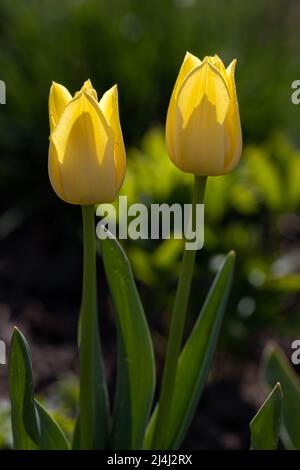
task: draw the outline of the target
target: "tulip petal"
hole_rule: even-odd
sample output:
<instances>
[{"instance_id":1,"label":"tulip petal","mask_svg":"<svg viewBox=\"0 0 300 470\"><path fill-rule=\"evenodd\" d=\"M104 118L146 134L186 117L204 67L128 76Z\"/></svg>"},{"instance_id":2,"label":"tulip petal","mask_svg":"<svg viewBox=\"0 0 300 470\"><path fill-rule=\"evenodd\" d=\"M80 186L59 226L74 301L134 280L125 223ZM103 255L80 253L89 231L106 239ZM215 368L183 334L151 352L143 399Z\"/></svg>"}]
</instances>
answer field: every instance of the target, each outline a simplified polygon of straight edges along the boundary
<instances>
[{"instance_id":1,"label":"tulip petal","mask_svg":"<svg viewBox=\"0 0 300 470\"><path fill-rule=\"evenodd\" d=\"M75 96L77 96L81 92L85 92L95 99L95 101L98 101L97 91L94 89L92 83L90 79L89 79L85 81L80 91L78 92L76 92Z\"/></svg>"},{"instance_id":2,"label":"tulip petal","mask_svg":"<svg viewBox=\"0 0 300 470\"><path fill-rule=\"evenodd\" d=\"M166 142L169 155L175 164L176 163L175 159L174 144L174 130L176 110L176 101L179 90L184 80L190 71L197 66L201 64L201 61L195 56L187 52L185 56L178 75L171 97L167 114L166 127Z\"/></svg>"},{"instance_id":3,"label":"tulip petal","mask_svg":"<svg viewBox=\"0 0 300 470\"><path fill-rule=\"evenodd\" d=\"M114 134L114 155L116 174L116 190L119 190L123 182L125 173L126 165L126 155L122 132L119 116L118 95L118 90L117 85L115 85L103 95L99 103L100 108L107 122L111 128Z\"/></svg>"},{"instance_id":4,"label":"tulip petal","mask_svg":"<svg viewBox=\"0 0 300 470\"><path fill-rule=\"evenodd\" d=\"M227 138L226 146L227 150L224 164L226 174L230 171L236 166L239 161L241 155L242 149L242 135L238 103L234 77L236 62L235 58L230 65L226 68L228 86L231 98L230 100L230 104L227 116L226 115L225 125L228 130L226 134Z\"/></svg>"},{"instance_id":5,"label":"tulip petal","mask_svg":"<svg viewBox=\"0 0 300 470\"><path fill-rule=\"evenodd\" d=\"M183 82L178 93L176 111L175 128L174 132L175 138L174 144L175 156L178 165L182 170L200 175L218 175L224 173L225 136L224 122L230 105L230 97L226 82L218 69L206 60L192 70Z\"/></svg>"},{"instance_id":6,"label":"tulip petal","mask_svg":"<svg viewBox=\"0 0 300 470\"><path fill-rule=\"evenodd\" d=\"M68 90L63 86L57 83L53 82L50 89L49 100L49 116L50 128L51 132L54 129L58 122L67 105L72 98L72 97Z\"/></svg>"},{"instance_id":7,"label":"tulip petal","mask_svg":"<svg viewBox=\"0 0 300 470\"><path fill-rule=\"evenodd\" d=\"M113 139L113 134L106 121L96 101L87 92L82 92L69 102L58 124L51 135L51 145L54 145L57 153L57 159L60 165L60 171L63 188L63 194L58 195L67 202L75 204L93 204L113 201L116 194Z\"/></svg>"},{"instance_id":8,"label":"tulip petal","mask_svg":"<svg viewBox=\"0 0 300 470\"><path fill-rule=\"evenodd\" d=\"M225 80L226 81L227 81L226 70L222 60L221 60L217 54L213 55L215 56L209 57L207 57L202 61L207 60L211 63L211 64L217 68L222 75Z\"/></svg>"},{"instance_id":9,"label":"tulip petal","mask_svg":"<svg viewBox=\"0 0 300 470\"><path fill-rule=\"evenodd\" d=\"M52 141L51 137L50 140L48 158L48 170L50 182L55 192L59 197L65 201L67 200L64 190L62 182L61 167L61 163L59 162L56 148Z\"/></svg>"}]
</instances>

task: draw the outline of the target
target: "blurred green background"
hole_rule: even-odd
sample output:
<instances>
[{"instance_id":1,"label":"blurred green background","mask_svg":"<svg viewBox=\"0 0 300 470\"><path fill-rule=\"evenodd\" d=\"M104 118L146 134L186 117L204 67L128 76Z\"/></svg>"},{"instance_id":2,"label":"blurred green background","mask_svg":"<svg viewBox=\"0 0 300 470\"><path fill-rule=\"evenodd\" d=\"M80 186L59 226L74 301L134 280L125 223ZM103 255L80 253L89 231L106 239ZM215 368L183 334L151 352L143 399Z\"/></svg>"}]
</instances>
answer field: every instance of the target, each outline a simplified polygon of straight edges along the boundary
<instances>
[{"instance_id":1,"label":"blurred green background","mask_svg":"<svg viewBox=\"0 0 300 470\"><path fill-rule=\"evenodd\" d=\"M217 53L227 65L235 56L238 60L236 78L244 140L244 153L238 169L226 177L210 178L207 189L205 247L199 254L191 299L190 326L195 318L224 253L233 248L237 253L237 265L233 289L222 334L213 382L223 384L216 394L217 400L231 389L254 410L261 398L257 386L257 367L263 346L270 337L282 342L289 355L290 339L300 335L300 254L299 245L300 223L300 139L299 124L300 108L291 103L291 83L300 77L300 3L296 0L255 0L248 2L233 0L65 0L14 0L0 0L0 79L6 82L7 104L0 106L0 336L8 340L13 322L21 324L35 345L36 381L41 390L70 371L76 372L75 342L81 280L81 251L80 210L59 201L50 187L47 170L48 134L47 99L52 80L64 84L73 94L90 77L99 96L116 82L119 88L121 122L128 155L128 169L122 193L128 195L130 202L189 202L193 176L181 174L170 162L165 149L163 128L169 99L180 65L187 50L200 57ZM159 368L162 360L170 311L173 300L182 247L177 241L152 242L125 242L137 278L155 341ZM197 447L244 448L247 444L247 420L251 412L241 406L236 421L225 418L233 412L229 405L218 426L214 415L205 416L217 429L212 437L200 427ZM102 285L99 291L102 308L108 374L113 384L114 368L113 318L106 288ZM4 368L0 372L0 394L7 397ZM50 348L48 368L41 364L46 347ZM242 391L247 380L255 390L250 396Z\"/></svg>"}]
</instances>

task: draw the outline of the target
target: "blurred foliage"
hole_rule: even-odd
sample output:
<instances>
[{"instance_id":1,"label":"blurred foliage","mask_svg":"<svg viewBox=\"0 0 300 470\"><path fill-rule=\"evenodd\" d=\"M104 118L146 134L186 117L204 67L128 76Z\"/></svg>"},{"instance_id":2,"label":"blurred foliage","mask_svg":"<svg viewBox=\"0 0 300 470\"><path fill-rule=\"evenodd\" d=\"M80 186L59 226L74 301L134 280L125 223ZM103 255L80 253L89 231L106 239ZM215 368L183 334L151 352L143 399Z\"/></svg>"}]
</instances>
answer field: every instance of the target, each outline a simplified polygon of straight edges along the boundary
<instances>
[{"instance_id":1,"label":"blurred foliage","mask_svg":"<svg viewBox=\"0 0 300 470\"><path fill-rule=\"evenodd\" d=\"M10 404L8 400L1 399L0 404L0 449L8 449L12 448L12 442L11 421Z\"/></svg>"},{"instance_id":2,"label":"blurred foliage","mask_svg":"<svg viewBox=\"0 0 300 470\"><path fill-rule=\"evenodd\" d=\"M300 217L296 214L300 204L299 174L300 170L300 153L282 133L276 133L262 145L249 144L245 149L243 157L237 169L229 175L208 179L205 201L205 249L199 252L192 299L192 311L195 316L212 277L222 262L223 254L233 248L237 251L237 268L226 327L228 341L238 347L252 347L250 336L247 343L240 341L250 334L271 326L287 333L300 331L299 316L295 315L294 299L290 293L299 291L299 273L300 264L299 247ZM175 168L167 156L162 128L155 128L145 135L140 148L133 147L129 152L127 172L121 195L128 195L128 204L141 201L148 206L153 203L189 202L193 179L192 175L183 174ZM147 287L149 311L158 316L164 311L169 312L173 299L182 250L182 241L171 238L163 241L147 240L126 240L125 245L136 276ZM162 307L161 312L157 310L158 306Z\"/></svg>"}]
</instances>

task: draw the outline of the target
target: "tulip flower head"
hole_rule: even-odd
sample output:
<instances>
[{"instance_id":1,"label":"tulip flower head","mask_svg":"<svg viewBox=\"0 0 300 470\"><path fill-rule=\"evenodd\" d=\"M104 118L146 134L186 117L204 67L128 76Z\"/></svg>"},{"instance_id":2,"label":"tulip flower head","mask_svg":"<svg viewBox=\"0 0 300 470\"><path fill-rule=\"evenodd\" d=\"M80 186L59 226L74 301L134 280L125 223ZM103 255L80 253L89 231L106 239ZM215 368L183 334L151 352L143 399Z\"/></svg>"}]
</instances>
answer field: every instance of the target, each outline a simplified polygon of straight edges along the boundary
<instances>
[{"instance_id":1,"label":"tulip flower head","mask_svg":"<svg viewBox=\"0 0 300 470\"><path fill-rule=\"evenodd\" d=\"M171 98L168 110L166 126L166 139L169 156L175 165L183 171L193 173L199 176L209 176L226 174L236 166L240 159L242 148L242 136L238 104L235 86L234 74L236 59L226 69L219 56L205 57L202 61L190 53L187 53L182 64Z\"/></svg>"},{"instance_id":2,"label":"tulip flower head","mask_svg":"<svg viewBox=\"0 0 300 470\"><path fill-rule=\"evenodd\" d=\"M114 201L123 181L126 164L126 156L119 116L117 86L114 86L104 94L98 103L97 93L93 88L91 83L88 79L78 93L73 97L65 87L56 83L51 84L49 99L50 140L48 164L49 177L51 184L56 194L67 203L87 205Z\"/></svg>"}]
</instances>

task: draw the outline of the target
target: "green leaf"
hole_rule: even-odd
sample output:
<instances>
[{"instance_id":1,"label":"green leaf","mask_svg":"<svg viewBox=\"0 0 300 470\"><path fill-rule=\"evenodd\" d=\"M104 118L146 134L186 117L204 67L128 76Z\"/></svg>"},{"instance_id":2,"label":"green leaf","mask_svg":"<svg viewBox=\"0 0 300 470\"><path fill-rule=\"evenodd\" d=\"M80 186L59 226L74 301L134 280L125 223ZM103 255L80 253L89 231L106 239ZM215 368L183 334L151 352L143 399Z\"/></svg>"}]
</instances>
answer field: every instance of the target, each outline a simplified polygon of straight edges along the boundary
<instances>
[{"instance_id":1,"label":"green leaf","mask_svg":"<svg viewBox=\"0 0 300 470\"><path fill-rule=\"evenodd\" d=\"M264 288L280 292L287 292L285 293L294 292L299 292L300 290L300 275L298 274L286 274L286 275L278 277L271 278L266 280L264 284Z\"/></svg>"},{"instance_id":2,"label":"green leaf","mask_svg":"<svg viewBox=\"0 0 300 470\"><path fill-rule=\"evenodd\" d=\"M35 399L34 402L37 412L40 428L40 432L38 441L39 443L39 448L42 450L69 450L69 445L65 436L62 430L41 404Z\"/></svg>"},{"instance_id":3,"label":"green leaf","mask_svg":"<svg viewBox=\"0 0 300 470\"><path fill-rule=\"evenodd\" d=\"M137 449L141 448L146 427L153 400L155 384L155 364L151 337L129 262L124 251L115 239L109 238L102 240L102 252L106 274L113 299L115 308L118 339L118 372L111 442L112 447L118 449Z\"/></svg>"},{"instance_id":4,"label":"green leaf","mask_svg":"<svg viewBox=\"0 0 300 470\"><path fill-rule=\"evenodd\" d=\"M64 450L68 449L68 443L61 429L50 416L39 402L34 398L32 374L32 368L30 351L26 339L19 330L15 327L12 338L9 360L9 383L11 403L12 425L14 444L15 448L20 450L30 450L34 449L51 450L51 449Z\"/></svg>"},{"instance_id":5,"label":"green leaf","mask_svg":"<svg viewBox=\"0 0 300 470\"><path fill-rule=\"evenodd\" d=\"M227 256L210 290L197 322L180 356L179 360L172 407L171 419L166 428L165 443L166 449L175 449L179 447L183 439L193 417L211 365L221 326L223 315L231 284L235 255L231 251ZM147 431L144 447L147 449L151 448L152 437L154 428L157 411L156 407L150 421Z\"/></svg>"},{"instance_id":6,"label":"green leaf","mask_svg":"<svg viewBox=\"0 0 300 470\"><path fill-rule=\"evenodd\" d=\"M299 378L295 372L281 349L273 343L268 345L265 351L262 363L262 379L269 391L276 384L274 383L280 382L283 393L283 402L282 407L283 415L283 419L280 436L286 448L300 450L300 382Z\"/></svg>"},{"instance_id":7,"label":"green leaf","mask_svg":"<svg viewBox=\"0 0 300 470\"><path fill-rule=\"evenodd\" d=\"M282 391L280 383L277 383L250 423L251 439L251 450L276 450L279 436L282 410Z\"/></svg>"}]
</instances>

